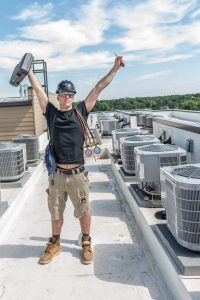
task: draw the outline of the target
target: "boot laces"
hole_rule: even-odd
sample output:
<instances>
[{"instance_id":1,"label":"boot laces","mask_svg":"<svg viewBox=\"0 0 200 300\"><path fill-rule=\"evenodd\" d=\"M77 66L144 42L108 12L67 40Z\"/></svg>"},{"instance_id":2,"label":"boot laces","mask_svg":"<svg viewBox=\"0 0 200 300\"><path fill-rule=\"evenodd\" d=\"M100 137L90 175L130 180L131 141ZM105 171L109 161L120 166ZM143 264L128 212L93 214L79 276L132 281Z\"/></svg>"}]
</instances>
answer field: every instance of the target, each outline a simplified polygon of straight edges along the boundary
<instances>
[{"instance_id":1,"label":"boot laces","mask_svg":"<svg viewBox=\"0 0 200 300\"><path fill-rule=\"evenodd\" d=\"M51 253L51 251L55 244L54 244L50 242L47 243L47 247L45 251L45 252L50 253Z\"/></svg>"}]
</instances>

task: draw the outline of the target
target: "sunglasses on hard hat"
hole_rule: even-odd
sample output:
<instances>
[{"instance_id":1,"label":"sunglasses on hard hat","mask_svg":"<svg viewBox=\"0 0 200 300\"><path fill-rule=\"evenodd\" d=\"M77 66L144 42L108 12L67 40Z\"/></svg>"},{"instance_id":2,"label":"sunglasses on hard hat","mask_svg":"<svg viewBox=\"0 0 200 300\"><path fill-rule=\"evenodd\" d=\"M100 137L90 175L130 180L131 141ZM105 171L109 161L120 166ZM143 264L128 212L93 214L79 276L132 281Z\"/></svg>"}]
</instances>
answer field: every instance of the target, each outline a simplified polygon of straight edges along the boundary
<instances>
[{"instance_id":1,"label":"sunglasses on hard hat","mask_svg":"<svg viewBox=\"0 0 200 300\"><path fill-rule=\"evenodd\" d=\"M59 96L62 98L67 98L65 97L74 98L74 93L62 92L64 93L58 93L58 97Z\"/></svg>"}]
</instances>

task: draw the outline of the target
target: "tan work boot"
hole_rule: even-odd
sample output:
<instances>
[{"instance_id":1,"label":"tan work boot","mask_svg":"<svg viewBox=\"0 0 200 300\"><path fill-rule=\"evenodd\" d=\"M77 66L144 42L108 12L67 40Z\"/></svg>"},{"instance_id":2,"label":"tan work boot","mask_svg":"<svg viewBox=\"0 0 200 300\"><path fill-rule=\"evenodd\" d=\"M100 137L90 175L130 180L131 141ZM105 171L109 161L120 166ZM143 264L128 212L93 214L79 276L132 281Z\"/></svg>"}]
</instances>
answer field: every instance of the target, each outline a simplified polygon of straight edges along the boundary
<instances>
[{"instance_id":1,"label":"tan work boot","mask_svg":"<svg viewBox=\"0 0 200 300\"><path fill-rule=\"evenodd\" d=\"M60 240L56 240L58 241L56 243L52 243L50 238L47 244L47 248L46 248L44 253L43 254L40 258L39 260L39 264L47 264L52 261L54 256L58 255L60 252Z\"/></svg>"},{"instance_id":2,"label":"tan work boot","mask_svg":"<svg viewBox=\"0 0 200 300\"><path fill-rule=\"evenodd\" d=\"M81 258L83 258L82 262L84 263L82 264L90 264L93 260L93 254L91 246L91 240L87 241L82 241L83 257Z\"/></svg>"}]
</instances>

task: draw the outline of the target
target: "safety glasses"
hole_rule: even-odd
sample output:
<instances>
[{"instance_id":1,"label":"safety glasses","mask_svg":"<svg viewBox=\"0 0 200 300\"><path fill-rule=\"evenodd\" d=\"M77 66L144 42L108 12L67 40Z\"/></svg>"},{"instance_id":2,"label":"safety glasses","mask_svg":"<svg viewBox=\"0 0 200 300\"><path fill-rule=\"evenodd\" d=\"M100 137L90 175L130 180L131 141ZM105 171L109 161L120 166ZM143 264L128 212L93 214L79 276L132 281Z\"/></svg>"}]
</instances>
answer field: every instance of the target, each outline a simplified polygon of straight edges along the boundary
<instances>
[{"instance_id":1,"label":"safety glasses","mask_svg":"<svg viewBox=\"0 0 200 300\"><path fill-rule=\"evenodd\" d=\"M74 98L74 93L71 93L66 92L62 93L59 93L58 96L62 98L67 98L65 97Z\"/></svg>"}]
</instances>

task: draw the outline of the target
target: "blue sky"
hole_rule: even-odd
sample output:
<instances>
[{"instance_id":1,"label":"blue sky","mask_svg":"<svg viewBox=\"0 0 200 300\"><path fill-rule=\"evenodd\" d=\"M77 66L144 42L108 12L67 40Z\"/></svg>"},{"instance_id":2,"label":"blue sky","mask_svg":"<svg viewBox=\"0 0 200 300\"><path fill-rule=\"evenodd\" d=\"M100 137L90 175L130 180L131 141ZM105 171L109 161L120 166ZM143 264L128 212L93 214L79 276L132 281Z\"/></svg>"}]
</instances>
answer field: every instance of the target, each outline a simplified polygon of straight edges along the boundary
<instances>
[{"instance_id":1,"label":"blue sky","mask_svg":"<svg viewBox=\"0 0 200 300\"><path fill-rule=\"evenodd\" d=\"M36 59L44 59L47 63L48 70L49 90L54 92L58 82L64 79L73 80L77 90L77 100L84 99L97 81L107 73L114 63L114 52L124 56L126 67L119 70L113 81L101 94L99 99L112 99L122 97L150 96L193 93L200 92L200 0L149 0L145 1L129 0L94 0L86 1L76 0L40 1L36 2L21 0L0 1L0 97L9 96L18 96L18 89L9 85L9 80L14 67L25 52L31 52Z\"/></svg>"}]
</instances>

